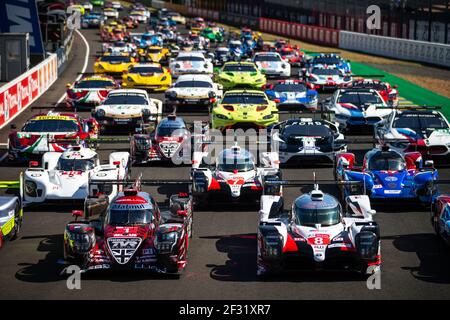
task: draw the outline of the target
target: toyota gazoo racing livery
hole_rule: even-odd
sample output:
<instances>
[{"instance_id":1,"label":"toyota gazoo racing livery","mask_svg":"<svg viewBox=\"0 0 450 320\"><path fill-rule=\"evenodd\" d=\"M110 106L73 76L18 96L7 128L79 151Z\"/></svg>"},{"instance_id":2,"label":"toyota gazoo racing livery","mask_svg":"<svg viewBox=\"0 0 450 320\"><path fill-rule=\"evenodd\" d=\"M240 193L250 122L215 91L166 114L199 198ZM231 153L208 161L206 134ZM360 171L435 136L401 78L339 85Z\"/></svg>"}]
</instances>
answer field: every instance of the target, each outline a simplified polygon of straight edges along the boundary
<instances>
[{"instance_id":1,"label":"toyota gazoo racing livery","mask_svg":"<svg viewBox=\"0 0 450 320\"><path fill-rule=\"evenodd\" d=\"M22 225L23 219L23 173L21 173L18 181L0 181L0 189L6 189L6 191L0 195L0 249L4 240L15 240L18 236ZM11 194L12 189L15 191Z\"/></svg>"},{"instance_id":2,"label":"toyota gazoo racing livery","mask_svg":"<svg viewBox=\"0 0 450 320\"><path fill-rule=\"evenodd\" d=\"M275 102L270 100L264 92L255 90L232 90L226 92L223 97L213 108L211 114L211 124L212 128L221 130L241 128L243 129L250 128L264 128L270 125L277 123L279 119L278 109Z\"/></svg>"},{"instance_id":3,"label":"toyota gazoo racing livery","mask_svg":"<svg viewBox=\"0 0 450 320\"><path fill-rule=\"evenodd\" d=\"M379 225L371 217L376 213L371 208L369 198L365 195L354 195L346 198L346 209L343 209L341 204L333 195L322 192L316 184L313 190L300 196L294 201L290 210L284 210L284 198L278 193L264 194L261 198L260 220L257 237L257 274L264 277L287 271L322 270L346 270L360 273L364 279L373 273L381 272L381 253ZM284 182L282 181L270 181L266 184L272 182Z\"/></svg>"},{"instance_id":4,"label":"toyota gazoo racing livery","mask_svg":"<svg viewBox=\"0 0 450 320\"><path fill-rule=\"evenodd\" d=\"M402 108L396 109L394 113L388 118L384 126L378 128L377 133L379 141L389 140L388 144L391 148L401 152L409 152L416 151L420 152L425 159L430 159L440 162L449 163L450 159L450 124L443 114L432 107L412 107L408 109L402 110Z\"/></svg>"},{"instance_id":5,"label":"toyota gazoo racing livery","mask_svg":"<svg viewBox=\"0 0 450 320\"><path fill-rule=\"evenodd\" d=\"M191 150L195 147L203 147L202 141L206 140L207 128L207 124L201 123L202 127L192 133L182 118L172 114L161 120L154 132L147 134L139 134L133 135L130 145L133 161L133 163L142 164L157 161L172 161L173 164L180 164L191 163Z\"/></svg>"},{"instance_id":6,"label":"toyota gazoo racing livery","mask_svg":"<svg viewBox=\"0 0 450 320\"><path fill-rule=\"evenodd\" d=\"M375 148L365 154L363 161L362 167L355 166L355 155L352 153L342 153L337 155L336 160L336 170L335 175L338 181L356 181L363 182L363 191L372 199L406 199L410 200L415 199L424 204L430 204L434 195L438 192L435 183L438 176L437 170L433 168L433 162L427 161L423 164L422 157L419 152L409 152L403 154L386 146L382 146L382 148ZM340 189L344 196L350 194L354 191L354 186L344 186Z\"/></svg>"},{"instance_id":7,"label":"toyota gazoo racing livery","mask_svg":"<svg viewBox=\"0 0 450 320\"><path fill-rule=\"evenodd\" d=\"M318 67L334 66L343 72L341 73L346 74L351 73L351 66L350 62L344 59L338 55L333 53L328 54L324 53L319 54L313 54L307 62L307 66Z\"/></svg>"},{"instance_id":8,"label":"toyota gazoo racing livery","mask_svg":"<svg viewBox=\"0 0 450 320\"><path fill-rule=\"evenodd\" d=\"M399 104L399 95L397 89L398 85L391 86L389 83L374 79L357 79L346 86L358 89L358 88L365 89L373 89L378 91L388 105L391 105L397 107Z\"/></svg>"},{"instance_id":9,"label":"toyota gazoo racing livery","mask_svg":"<svg viewBox=\"0 0 450 320\"><path fill-rule=\"evenodd\" d=\"M447 245L450 245L450 194L441 194L434 199L431 208L431 223L438 237L442 239Z\"/></svg>"},{"instance_id":10,"label":"toyota gazoo racing livery","mask_svg":"<svg viewBox=\"0 0 450 320\"><path fill-rule=\"evenodd\" d=\"M140 63L132 66L126 71L122 74L122 87L133 88L139 88L154 91L164 91L168 89L172 83L172 77L169 71L158 63Z\"/></svg>"},{"instance_id":11,"label":"toyota gazoo racing livery","mask_svg":"<svg viewBox=\"0 0 450 320\"><path fill-rule=\"evenodd\" d=\"M47 151L62 152L71 144L61 141L65 139L76 139L83 140L88 138L93 139L98 138L99 129L99 125L94 118L82 119L75 113L63 112L49 112L46 114L39 114L32 117L24 124L20 131L14 131L9 134L8 139L8 159L11 161L26 161L32 159L38 159Z\"/></svg>"},{"instance_id":12,"label":"toyota gazoo racing livery","mask_svg":"<svg viewBox=\"0 0 450 320\"><path fill-rule=\"evenodd\" d=\"M165 93L165 105L171 107L200 106L209 112L209 108L216 103L217 100L222 98L223 94L223 89L222 85L213 82L210 76L206 75L181 75L177 80Z\"/></svg>"},{"instance_id":13,"label":"toyota gazoo racing livery","mask_svg":"<svg viewBox=\"0 0 450 320\"><path fill-rule=\"evenodd\" d=\"M350 83L351 83L352 79L351 75L345 74L339 69L335 66L319 67L315 66L310 69L306 69L302 70L304 78L304 80L312 84L316 90L327 91L333 91Z\"/></svg>"},{"instance_id":14,"label":"toyota gazoo racing livery","mask_svg":"<svg viewBox=\"0 0 450 320\"><path fill-rule=\"evenodd\" d=\"M336 154L347 151L347 146L344 139L344 135L340 133L337 125L326 120L315 120L311 118L293 118L270 127L270 141L272 145L278 145L280 162L284 164L296 162L297 163L306 163L304 162L315 163L321 162L330 163L334 163Z\"/></svg>"},{"instance_id":15,"label":"toyota gazoo racing livery","mask_svg":"<svg viewBox=\"0 0 450 320\"><path fill-rule=\"evenodd\" d=\"M216 76L216 81L220 83L225 89L242 88L260 89L264 85L266 84L266 79L265 75L261 72L253 62L226 62Z\"/></svg>"},{"instance_id":16,"label":"toyota gazoo racing livery","mask_svg":"<svg viewBox=\"0 0 450 320\"><path fill-rule=\"evenodd\" d=\"M72 213L78 218L67 224L64 233L64 257L67 264L78 264L84 272L114 270L127 271L136 270L165 274L181 275L187 264L187 254L189 243L189 239L192 235L192 227L193 215L191 198L188 194L171 195L169 208L159 208L154 198L149 194L134 186L116 195L103 214L97 219L78 219L84 213L76 210Z\"/></svg>"},{"instance_id":17,"label":"toyota gazoo racing livery","mask_svg":"<svg viewBox=\"0 0 450 320\"><path fill-rule=\"evenodd\" d=\"M119 84L112 77L104 75L92 75L84 76L79 80L72 84L67 84L66 99L66 105L68 109L92 108L100 104L104 101L111 90L119 88Z\"/></svg>"},{"instance_id":18,"label":"toyota gazoo racing livery","mask_svg":"<svg viewBox=\"0 0 450 320\"><path fill-rule=\"evenodd\" d=\"M287 62L282 59L279 53L275 52L257 52L254 56L252 60L257 66L261 72L262 72L268 77L270 77L281 78L279 77L288 78L291 76L291 65Z\"/></svg>"},{"instance_id":19,"label":"toyota gazoo racing livery","mask_svg":"<svg viewBox=\"0 0 450 320\"><path fill-rule=\"evenodd\" d=\"M111 179L117 179L121 180L126 178L128 174L130 155L128 152L114 152L110 154L108 164L101 165L97 154L94 150L80 146L72 146L62 153L56 152L46 152L42 158L42 164L39 168L37 161L30 161L30 167L24 172L24 205L36 204L51 201L84 201L89 193L89 179L96 179L100 180ZM114 196L114 191L109 195L110 199Z\"/></svg>"},{"instance_id":20,"label":"toyota gazoo racing livery","mask_svg":"<svg viewBox=\"0 0 450 320\"><path fill-rule=\"evenodd\" d=\"M273 84L266 84L263 88L270 99L276 102L278 107L290 107L301 108L312 111L318 110L318 92L309 84L304 83L302 80L281 80Z\"/></svg>"},{"instance_id":21,"label":"toyota gazoo racing livery","mask_svg":"<svg viewBox=\"0 0 450 320\"><path fill-rule=\"evenodd\" d=\"M212 159L208 151L196 151L193 155L191 176L192 178L192 189L195 205L202 206L213 201L237 202L258 201L262 193L264 177L268 175L273 176L280 176L278 154L275 152L261 152L259 161L257 161L251 152L236 145L230 148L225 149L214 159ZM209 160L214 160L208 164Z\"/></svg>"},{"instance_id":22,"label":"toyota gazoo racing livery","mask_svg":"<svg viewBox=\"0 0 450 320\"><path fill-rule=\"evenodd\" d=\"M152 125L156 125L162 118L162 101L156 99L150 98L147 92L141 89L118 89L109 92L107 97L102 104L96 107L93 113L100 126L101 132L114 127L115 131L119 128L133 128L138 131Z\"/></svg>"},{"instance_id":23,"label":"toyota gazoo racing livery","mask_svg":"<svg viewBox=\"0 0 450 320\"><path fill-rule=\"evenodd\" d=\"M203 53L198 51L193 51L189 52L180 52L176 58L170 59L169 67L172 73L172 76L176 78L177 77L184 74L202 74L213 75L213 66L212 62L208 59L206 59Z\"/></svg>"},{"instance_id":24,"label":"toyota gazoo racing livery","mask_svg":"<svg viewBox=\"0 0 450 320\"><path fill-rule=\"evenodd\" d=\"M350 88L348 89L338 89L331 97L326 99L324 103L325 108L335 113L336 120L342 127L350 130L353 129L373 129L373 126L380 124L393 112L393 108L389 107L378 92L378 91L371 89L356 89Z\"/></svg>"}]
</instances>

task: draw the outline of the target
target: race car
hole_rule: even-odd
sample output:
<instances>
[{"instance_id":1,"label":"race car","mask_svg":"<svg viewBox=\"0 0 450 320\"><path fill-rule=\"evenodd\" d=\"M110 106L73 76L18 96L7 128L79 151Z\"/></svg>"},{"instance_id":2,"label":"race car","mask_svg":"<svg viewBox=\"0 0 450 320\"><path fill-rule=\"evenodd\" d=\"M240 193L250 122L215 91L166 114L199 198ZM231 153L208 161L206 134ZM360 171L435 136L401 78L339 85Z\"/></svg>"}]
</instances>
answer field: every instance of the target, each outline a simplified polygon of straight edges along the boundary
<instances>
[{"instance_id":1,"label":"race car","mask_svg":"<svg viewBox=\"0 0 450 320\"><path fill-rule=\"evenodd\" d=\"M167 69L162 67L159 63L140 63L132 66L126 71L123 74L122 87L131 88L138 88L150 90L155 91L165 91L171 86L172 82L172 78L170 73Z\"/></svg>"},{"instance_id":2,"label":"race car","mask_svg":"<svg viewBox=\"0 0 450 320\"><path fill-rule=\"evenodd\" d=\"M242 128L264 128L270 125L277 123L279 119L278 110L275 101L270 101L265 93L261 91L251 90L232 90L225 93L223 99L219 100L216 106L213 107L211 117L212 118L211 122L212 128L220 130Z\"/></svg>"},{"instance_id":3,"label":"race car","mask_svg":"<svg viewBox=\"0 0 450 320\"><path fill-rule=\"evenodd\" d=\"M445 163L450 162L450 124L443 114L431 106L426 106L422 107L402 107L396 108L383 124L377 128L377 136L380 142L388 140L387 144L392 148L400 152L408 152L417 151L421 153L424 158Z\"/></svg>"},{"instance_id":4,"label":"race car","mask_svg":"<svg viewBox=\"0 0 450 320\"><path fill-rule=\"evenodd\" d=\"M203 18L199 17L194 17L196 18L191 19L187 25L186 26L190 31L192 33L200 33L202 29L206 27L206 24Z\"/></svg>"},{"instance_id":5,"label":"race car","mask_svg":"<svg viewBox=\"0 0 450 320\"><path fill-rule=\"evenodd\" d=\"M127 55L124 54L120 55L105 55L97 59L97 60L94 64L94 73L102 74L106 74L118 77L121 77L123 72L127 70L131 66L135 63L135 59Z\"/></svg>"},{"instance_id":6,"label":"race car","mask_svg":"<svg viewBox=\"0 0 450 320\"><path fill-rule=\"evenodd\" d=\"M183 193L171 195L168 208L160 208L155 200L149 193L141 191L139 185L145 185L144 180L130 188L126 188L115 197L108 205L104 215L100 215L98 219L87 218L78 220L83 215L83 211L74 211L75 220L67 224L64 233L64 257L67 264L78 264L84 272L99 270L139 270L164 274L181 275L187 264L187 253L189 245L189 239L192 235L193 213L191 197Z\"/></svg>"},{"instance_id":7,"label":"race car","mask_svg":"<svg viewBox=\"0 0 450 320\"><path fill-rule=\"evenodd\" d=\"M227 90L235 88L246 88L259 89L266 84L266 78L264 74L259 70L253 62L226 62L215 78L218 83L219 83Z\"/></svg>"},{"instance_id":8,"label":"race car","mask_svg":"<svg viewBox=\"0 0 450 320\"><path fill-rule=\"evenodd\" d=\"M104 5L104 0L90 0L90 2L94 5L92 6L96 6L103 7Z\"/></svg>"},{"instance_id":9,"label":"race car","mask_svg":"<svg viewBox=\"0 0 450 320\"><path fill-rule=\"evenodd\" d=\"M220 66L229 61L230 61L230 53L228 48L226 47L217 47L214 52L214 65L216 66Z\"/></svg>"},{"instance_id":10,"label":"race car","mask_svg":"<svg viewBox=\"0 0 450 320\"><path fill-rule=\"evenodd\" d=\"M271 146L278 146L280 162L286 164L295 162L304 164L305 162L314 163L333 163L337 154L348 150L344 139L344 135L340 132L337 125L327 120L315 120L311 118L292 118L272 126L269 131Z\"/></svg>"},{"instance_id":11,"label":"race car","mask_svg":"<svg viewBox=\"0 0 450 320\"><path fill-rule=\"evenodd\" d=\"M337 155L335 175L338 181L358 181L363 182L363 192L368 195L372 199L381 199L385 201L388 199L397 199L417 200L424 204L430 204L434 195L436 194L437 188L434 182L437 180L438 172L433 167L433 163L428 161L423 164L422 155L418 152L409 152L403 154L384 145L380 148L375 148L369 151L365 154L362 167L355 166L355 155L351 153L342 153ZM352 186L342 186L341 191L344 196L352 193Z\"/></svg>"},{"instance_id":12,"label":"race car","mask_svg":"<svg viewBox=\"0 0 450 320\"><path fill-rule=\"evenodd\" d=\"M98 74L100 75L88 75L84 76L79 80L72 84L67 84L66 99L66 106L70 109L91 108L99 104L106 99L106 97L110 90L118 89L119 85L112 77Z\"/></svg>"},{"instance_id":13,"label":"race car","mask_svg":"<svg viewBox=\"0 0 450 320\"><path fill-rule=\"evenodd\" d=\"M230 60L238 62L242 60L243 59L245 54L245 50L241 41L239 40L230 40L228 44L230 59Z\"/></svg>"},{"instance_id":14,"label":"race car","mask_svg":"<svg viewBox=\"0 0 450 320\"><path fill-rule=\"evenodd\" d=\"M192 51L190 52L180 52L176 58L171 58L170 60L169 67L171 71L174 78L184 74L204 74L213 75L213 66L212 62L208 59L206 59L203 53L198 51Z\"/></svg>"},{"instance_id":15,"label":"race car","mask_svg":"<svg viewBox=\"0 0 450 320\"><path fill-rule=\"evenodd\" d=\"M145 51L144 60L147 60L151 62L165 64L168 62L168 58L170 54L170 53L169 49L158 46L149 46Z\"/></svg>"},{"instance_id":16,"label":"race car","mask_svg":"<svg viewBox=\"0 0 450 320\"><path fill-rule=\"evenodd\" d=\"M176 22L178 24L185 25L186 23L186 18L180 14L181 13L170 11L172 12L168 12L166 16L171 20Z\"/></svg>"},{"instance_id":17,"label":"race car","mask_svg":"<svg viewBox=\"0 0 450 320\"><path fill-rule=\"evenodd\" d=\"M339 122L340 126L348 130L357 129L373 129L373 127L381 123L393 112L393 109L387 105L377 90L369 89L359 89L349 88L347 89L337 89L332 96L326 99L323 105L326 109L335 113L336 122Z\"/></svg>"},{"instance_id":18,"label":"race car","mask_svg":"<svg viewBox=\"0 0 450 320\"><path fill-rule=\"evenodd\" d=\"M293 67L302 67L304 63L304 59L305 53L303 52L296 46L295 46L288 45L280 49L279 53L283 60L287 61Z\"/></svg>"},{"instance_id":19,"label":"race car","mask_svg":"<svg viewBox=\"0 0 450 320\"><path fill-rule=\"evenodd\" d=\"M168 28L163 28L158 32L161 36L163 40L165 43L172 42L176 42L177 40L178 34L174 31Z\"/></svg>"},{"instance_id":20,"label":"race car","mask_svg":"<svg viewBox=\"0 0 450 320\"><path fill-rule=\"evenodd\" d=\"M200 35L208 39L212 42L223 42L224 40L223 34L216 28L209 27L205 27L201 32Z\"/></svg>"},{"instance_id":21,"label":"race car","mask_svg":"<svg viewBox=\"0 0 450 320\"><path fill-rule=\"evenodd\" d=\"M276 102L278 107L296 107L304 108L311 111L317 110L318 106L318 92L313 89L311 85L307 84L300 80L281 80L274 84L266 84L263 88L268 97L272 100Z\"/></svg>"},{"instance_id":22,"label":"race car","mask_svg":"<svg viewBox=\"0 0 450 320\"><path fill-rule=\"evenodd\" d=\"M334 91L339 88L344 87L351 83L352 79L351 75L345 74L339 69L333 65L332 66L320 67L314 67L310 69L304 69L300 71L300 78L302 78L306 81L312 84L316 90L327 91Z\"/></svg>"},{"instance_id":23,"label":"race car","mask_svg":"<svg viewBox=\"0 0 450 320\"><path fill-rule=\"evenodd\" d=\"M0 181L0 189L7 189L5 195L0 196L0 249L4 240L14 240L18 237L23 221L23 206L22 202L23 194L23 173L21 173L18 181ZM12 194L8 193L13 190L16 191Z\"/></svg>"},{"instance_id":24,"label":"race car","mask_svg":"<svg viewBox=\"0 0 450 320\"><path fill-rule=\"evenodd\" d=\"M131 11L128 16L139 23L147 23L147 22L149 18L145 13L144 11L134 10L135 11Z\"/></svg>"},{"instance_id":25,"label":"race car","mask_svg":"<svg viewBox=\"0 0 450 320\"><path fill-rule=\"evenodd\" d=\"M63 152L71 144L62 142L55 142L55 140L70 139L94 139L98 137L99 125L94 118L82 119L76 113L64 112L49 112L46 114L40 114L32 116L24 125L20 131L15 131L15 127L13 126L14 131L9 134L8 139L8 160L16 162L21 162L36 158L40 158L42 154L49 151L58 152Z\"/></svg>"},{"instance_id":26,"label":"race car","mask_svg":"<svg viewBox=\"0 0 450 320\"><path fill-rule=\"evenodd\" d=\"M151 46L157 46L162 47L163 45L163 39L161 35L156 34L153 32L147 32L145 33L129 33L128 38L140 49L145 49Z\"/></svg>"},{"instance_id":27,"label":"race car","mask_svg":"<svg viewBox=\"0 0 450 320\"><path fill-rule=\"evenodd\" d=\"M288 271L323 270L346 270L360 273L364 279L372 274L381 272L381 246L379 225L373 219L373 215L377 212L371 208L369 197L365 195L353 195L346 198L344 207L333 195L323 192L316 183L311 192L303 194L293 201L292 210L284 210L284 197L278 193L267 192L261 198L261 204L259 224L257 236L257 275L265 277ZM304 182L298 183L291 181L279 181L275 179L264 183L270 192L269 186L275 189L284 184L291 186L305 186Z\"/></svg>"},{"instance_id":28,"label":"race car","mask_svg":"<svg viewBox=\"0 0 450 320\"><path fill-rule=\"evenodd\" d=\"M121 10L123 10L123 7L121 2L119 1L113 1L111 4L112 8L113 8L120 11Z\"/></svg>"},{"instance_id":29,"label":"race car","mask_svg":"<svg viewBox=\"0 0 450 320\"><path fill-rule=\"evenodd\" d=\"M279 53L273 52L257 52L254 56L252 60L256 65L259 69L262 72L268 77L278 77L289 78L291 75L291 65L282 59Z\"/></svg>"},{"instance_id":30,"label":"race car","mask_svg":"<svg viewBox=\"0 0 450 320\"><path fill-rule=\"evenodd\" d=\"M134 29L138 27L139 26L139 22L128 16L124 17L123 16L122 21L123 25L125 25L127 29Z\"/></svg>"},{"instance_id":31,"label":"race car","mask_svg":"<svg viewBox=\"0 0 450 320\"><path fill-rule=\"evenodd\" d=\"M109 163L101 165L97 153L92 149L80 146L71 146L63 152L46 152L42 158L42 163L39 168L37 161L31 161L30 166L24 173L24 205L29 205L47 202L62 201L84 201L89 193L89 179L98 179L121 180L127 178L130 162L130 154L127 152L114 152L109 155ZM111 200L118 191L118 189L111 189L111 191L107 196Z\"/></svg>"},{"instance_id":32,"label":"race car","mask_svg":"<svg viewBox=\"0 0 450 320\"><path fill-rule=\"evenodd\" d=\"M93 6L91 2L87 1L83 2L80 4L84 7L85 11L91 11L93 10Z\"/></svg>"},{"instance_id":33,"label":"race car","mask_svg":"<svg viewBox=\"0 0 450 320\"><path fill-rule=\"evenodd\" d=\"M391 86L389 83L374 79L357 79L346 85L354 88L369 89L373 89L378 91L388 105L391 105L397 107L399 103L399 97L397 89L398 87L397 85Z\"/></svg>"},{"instance_id":34,"label":"race car","mask_svg":"<svg viewBox=\"0 0 450 320\"><path fill-rule=\"evenodd\" d=\"M102 45L102 49L105 55L107 53L112 56L128 55L132 55L135 51L136 47L133 43L129 43L124 41L116 41L112 43L103 43Z\"/></svg>"},{"instance_id":35,"label":"race car","mask_svg":"<svg viewBox=\"0 0 450 320\"><path fill-rule=\"evenodd\" d=\"M105 30L101 33L101 37L102 41L109 42L123 41L125 38L125 30L124 32L123 28L115 27L110 29L112 30L108 32Z\"/></svg>"},{"instance_id":36,"label":"race car","mask_svg":"<svg viewBox=\"0 0 450 320\"><path fill-rule=\"evenodd\" d=\"M307 66L310 67L319 67L319 68L327 66L334 66L340 70L345 74L351 74L351 66L350 62L344 59L337 54L333 53L320 53L318 54L311 54L310 59L307 60Z\"/></svg>"},{"instance_id":37,"label":"race car","mask_svg":"<svg viewBox=\"0 0 450 320\"><path fill-rule=\"evenodd\" d=\"M113 8L104 8L103 11L103 15L107 18L111 19L112 18L118 19L119 17L119 13L117 9Z\"/></svg>"},{"instance_id":38,"label":"race car","mask_svg":"<svg viewBox=\"0 0 450 320\"><path fill-rule=\"evenodd\" d=\"M93 113L94 117L100 125L101 132L114 128L114 132L120 129L131 129L135 131L147 130L148 127L155 126L161 120L162 114L162 101L156 99L150 98L147 92L141 89L119 89L110 91L106 99L102 104L96 107Z\"/></svg>"},{"instance_id":39,"label":"race car","mask_svg":"<svg viewBox=\"0 0 450 320\"><path fill-rule=\"evenodd\" d=\"M444 241L448 245L450 245L450 195L446 194L441 194L434 199L431 208L431 213L430 220L433 227L438 237Z\"/></svg>"},{"instance_id":40,"label":"race car","mask_svg":"<svg viewBox=\"0 0 450 320\"><path fill-rule=\"evenodd\" d=\"M255 159L253 154L237 145L220 152L217 156L210 161L211 157L208 151L196 151L193 155L191 175L192 181L192 192L195 205L200 207L208 204L214 201L232 203L253 202L257 201L261 197L263 189L263 181L265 176L276 176L280 175L278 156L277 152L262 152L259 159Z\"/></svg>"},{"instance_id":41,"label":"race car","mask_svg":"<svg viewBox=\"0 0 450 320\"><path fill-rule=\"evenodd\" d=\"M81 26L86 29L89 28L98 28L102 22L103 21L103 17L101 14L91 13L87 15L84 15L81 19Z\"/></svg>"},{"instance_id":42,"label":"race car","mask_svg":"<svg viewBox=\"0 0 450 320\"><path fill-rule=\"evenodd\" d=\"M165 92L165 106L171 107L200 106L207 110L215 104L217 100L222 98L223 94L223 88L220 84L214 83L209 75L180 75L172 87Z\"/></svg>"}]
</instances>

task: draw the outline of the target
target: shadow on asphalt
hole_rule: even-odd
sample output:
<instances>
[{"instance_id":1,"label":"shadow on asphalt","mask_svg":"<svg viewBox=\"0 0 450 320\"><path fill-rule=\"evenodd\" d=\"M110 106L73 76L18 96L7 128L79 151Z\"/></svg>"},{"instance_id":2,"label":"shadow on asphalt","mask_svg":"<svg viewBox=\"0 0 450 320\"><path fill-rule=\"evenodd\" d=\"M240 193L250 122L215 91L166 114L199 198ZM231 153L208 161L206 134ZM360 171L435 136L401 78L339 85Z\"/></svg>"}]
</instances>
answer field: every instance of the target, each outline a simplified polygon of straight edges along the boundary
<instances>
[{"instance_id":1,"label":"shadow on asphalt","mask_svg":"<svg viewBox=\"0 0 450 320\"><path fill-rule=\"evenodd\" d=\"M216 248L219 252L226 253L228 259L224 265L205 265L211 269L210 275L212 279L220 281L254 282L258 281L263 282L322 282L363 281L360 275L356 273L343 271L329 271L319 272L313 271L287 272L269 277L259 278L256 274L257 245L256 234L250 233L248 234L243 234L220 236L199 237L202 239L217 239Z\"/></svg>"},{"instance_id":2,"label":"shadow on asphalt","mask_svg":"<svg viewBox=\"0 0 450 320\"><path fill-rule=\"evenodd\" d=\"M419 234L403 235L382 237L382 240L392 240L395 248L400 251L407 252L416 253L420 264L412 266L402 266L401 269L410 271L411 275L416 279L432 283L450 284L450 248L434 234L430 233L423 233Z\"/></svg>"}]
</instances>

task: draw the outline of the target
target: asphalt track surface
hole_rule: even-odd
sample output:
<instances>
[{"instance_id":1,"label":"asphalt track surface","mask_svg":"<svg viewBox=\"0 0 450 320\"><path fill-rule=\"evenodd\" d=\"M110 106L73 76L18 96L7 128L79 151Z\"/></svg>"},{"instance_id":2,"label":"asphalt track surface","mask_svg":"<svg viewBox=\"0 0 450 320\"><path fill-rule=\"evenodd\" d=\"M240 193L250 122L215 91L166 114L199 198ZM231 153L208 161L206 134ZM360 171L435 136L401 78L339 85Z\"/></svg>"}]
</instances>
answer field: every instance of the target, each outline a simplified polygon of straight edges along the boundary
<instances>
[{"instance_id":1,"label":"asphalt track surface","mask_svg":"<svg viewBox=\"0 0 450 320\"><path fill-rule=\"evenodd\" d=\"M71 204L56 206L39 206L26 210L23 227L17 240L7 243L0 252L0 299L259 299L448 299L450 295L450 249L440 242L434 234L430 224L428 211L415 204L397 204L393 203L376 205L378 213L375 218L381 225L383 261L380 290L369 290L359 276L348 272L308 272L282 275L265 281L256 278L256 232L258 221L258 205L240 206L212 203L209 211L196 211L194 217L194 236L190 243L188 265L180 280L172 277L138 273L94 274L82 276L81 290L68 290L65 278L59 275L64 266L58 263L62 256L62 234L66 223L71 220L71 210L82 206ZM36 102L34 106L53 106L65 91L65 84L74 80L83 67L87 48L78 34L75 40L72 60L64 73L45 95ZM188 179L189 167L152 166L133 167L133 176L142 172L145 179ZM328 167L283 168L283 178L288 179L310 179L314 170L318 179L332 179L332 168ZM90 46L87 72L91 72L96 52L100 50L101 43L98 30L81 30ZM0 180L16 180L25 167L1 161L0 166ZM167 194L183 191L178 188L148 188L158 201L165 202ZM13 122L18 128L37 110L27 109ZM285 189L286 203L290 203L303 191L296 188ZM183 117L189 122L207 117L201 113ZM0 131L0 142L6 143L9 128ZM440 178L450 179L450 169L440 169ZM337 187L327 185L323 190L337 195ZM101 159L106 159L110 150L99 151ZM357 145L350 149L369 149L369 145ZM163 94L151 94L156 98L163 99ZM1 150L0 159L5 151Z\"/></svg>"}]
</instances>

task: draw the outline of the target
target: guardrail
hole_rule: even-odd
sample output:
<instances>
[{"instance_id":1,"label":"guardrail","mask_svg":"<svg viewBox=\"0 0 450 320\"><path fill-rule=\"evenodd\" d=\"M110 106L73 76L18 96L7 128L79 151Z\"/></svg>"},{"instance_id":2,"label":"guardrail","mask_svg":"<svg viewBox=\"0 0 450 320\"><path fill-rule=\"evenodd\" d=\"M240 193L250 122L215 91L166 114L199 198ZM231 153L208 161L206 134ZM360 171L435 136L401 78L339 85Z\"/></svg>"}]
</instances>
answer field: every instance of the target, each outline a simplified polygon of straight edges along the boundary
<instances>
[{"instance_id":1,"label":"guardrail","mask_svg":"<svg viewBox=\"0 0 450 320\"><path fill-rule=\"evenodd\" d=\"M50 86L55 82L58 76L57 55L55 54L50 54L49 57L25 73L0 88L0 129L4 127L43 94L47 91Z\"/></svg>"},{"instance_id":2,"label":"guardrail","mask_svg":"<svg viewBox=\"0 0 450 320\"><path fill-rule=\"evenodd\" d=\"M403 39L371 35L359 33L343 31L340 31L339 44L339 48L357 51L400 59L407 60L429 63L443 66L450 67L450 45Z\"/></svg>"}]
</instances>

